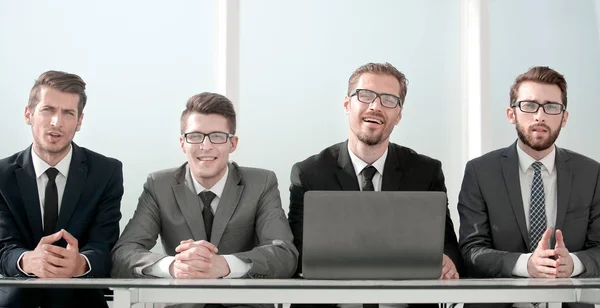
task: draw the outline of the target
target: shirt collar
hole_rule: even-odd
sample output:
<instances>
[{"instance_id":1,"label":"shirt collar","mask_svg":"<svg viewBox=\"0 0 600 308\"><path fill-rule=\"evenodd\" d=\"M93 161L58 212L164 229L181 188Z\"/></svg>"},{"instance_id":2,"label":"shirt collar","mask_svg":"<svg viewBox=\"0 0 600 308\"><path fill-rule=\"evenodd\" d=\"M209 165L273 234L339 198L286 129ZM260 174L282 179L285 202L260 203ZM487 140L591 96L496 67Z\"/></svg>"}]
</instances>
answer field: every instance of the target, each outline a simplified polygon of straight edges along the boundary
<instances>
[{"instance_id":1,"label":"shirt collar","mask_svg":"<svg viewBox=\"0 0 600 308\"><path fill-rule=\"evenodd\" d=\"M226 182L229 172L228 164L226 167L226 171L222 177L211 189L208 189L204 188L192 175L193 184L196 191L196 195L206 190L213 192L218 198L221 198Z\"/></svg>"},{"instance_id":2,"label":"shirt collar","mask_svg":"<svg viewBox=\"0 0 600 308\"><path fill-rule=\"evenodd\" d=\"M519 147L517 143L517 152L519 163L520 168L523 173L527 173L526 172L536 160ZM539 160L548 171L551 174L555 165L556 147L553 145L552 151L550 153L540 160Z\"/></svg>"},{"instance_id":3,"label":"shirt collar","mask_svg":"<svg viewBox=\"0 0 600 308\"><path fill-rule=\"evenodd\" d=\"M51 166L38 156L32 148L31 152L32 160L37 180L44 174L48 168L52 167L56 168L59 172L61 174L66 178L68 174L72 158L72 154L73 148L71 144L69 151L65 157L54 166Z\"/></svg>"},{"instance_id":4,"label":"shirt collar","mask_svg":"<svg viewBox=\"0 0 600 308\"><path fill-rule=\"evenodd\" d=\"M348 143L348 150L350 157L352 163L356 174L358 176L362 171L365 167L369 165L353 153ZM386 148L385 152L372 164L371 165L376 168L376 169L382 177L386 158L388 153L388 148Z\"/></svg>"}]
</instances>

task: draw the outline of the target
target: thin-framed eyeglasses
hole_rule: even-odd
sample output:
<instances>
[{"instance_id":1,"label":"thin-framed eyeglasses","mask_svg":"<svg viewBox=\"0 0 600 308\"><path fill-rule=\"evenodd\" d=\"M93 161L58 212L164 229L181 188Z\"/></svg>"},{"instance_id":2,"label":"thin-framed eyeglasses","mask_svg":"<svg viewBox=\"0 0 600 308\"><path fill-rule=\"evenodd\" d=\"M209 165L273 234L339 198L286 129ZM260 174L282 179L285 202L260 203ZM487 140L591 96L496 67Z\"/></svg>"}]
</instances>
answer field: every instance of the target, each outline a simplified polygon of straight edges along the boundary
<instances>
[{"instance_id":1,"label":"thin-framed eyeglasses","mask_svg":"<svg viewBox=\"0 0 600 308\"><path fill-rule=\"evenodd\" d=\"M229 139L234 137L234 135L224 132L212 132L207 134L198 132L191 132L183 134L183 135L186 142L192 144L200 144L204 142L206 135L212 144L222 144L226 143Z\"/></svg>"},{"instance_id":2,"label":"thin-framed eyeglasses","mask_svg":"<svg viewBox=\"0 0 600 308\"><path fill-rule=\"evenodd\" d=\"M566 108L563 104L552 102L541 104L535 101L521 100L523 101L518 101L511 104L511 107L518 107L522 112L529 113L537 113L540 107L542 107L545 113L549 115L558 115L562 113Z\"/></svg>"},{"instance_id":3,"label":"thin-framed eyeglasses","mask_svg":"<svg viewBox=\"0 0 600 308\"><path fill-rule=\"evenodd\" d=\"M351 92L348 97L357 96L358 101L367 104L371 104L379 97L382 106L388 108L396 108L399 104L401 108L403 103L399 97L391 94L379 93L366 89L356 89Z\"/></svg>"}]
</instances>

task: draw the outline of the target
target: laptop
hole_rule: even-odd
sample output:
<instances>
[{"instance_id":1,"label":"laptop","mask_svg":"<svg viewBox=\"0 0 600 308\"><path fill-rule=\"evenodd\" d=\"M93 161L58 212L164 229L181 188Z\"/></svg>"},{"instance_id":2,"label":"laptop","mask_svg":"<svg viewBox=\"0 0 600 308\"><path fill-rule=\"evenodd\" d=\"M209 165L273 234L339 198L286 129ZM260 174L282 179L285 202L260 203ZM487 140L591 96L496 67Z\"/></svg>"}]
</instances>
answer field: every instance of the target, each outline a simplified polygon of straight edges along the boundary
<instances>
[{"instance_id":1,"label":"laptop","mask_svg":"<svg viewBox=\"0 0 600 308\"><path fill-rule=\"evenodd\" d=\"M355 191L307 191L304 197L303 260L303 278L310 279L390 280L413 279L437 279L441 274L447 198L445 192Z\"/></svg>"}]
</instances>

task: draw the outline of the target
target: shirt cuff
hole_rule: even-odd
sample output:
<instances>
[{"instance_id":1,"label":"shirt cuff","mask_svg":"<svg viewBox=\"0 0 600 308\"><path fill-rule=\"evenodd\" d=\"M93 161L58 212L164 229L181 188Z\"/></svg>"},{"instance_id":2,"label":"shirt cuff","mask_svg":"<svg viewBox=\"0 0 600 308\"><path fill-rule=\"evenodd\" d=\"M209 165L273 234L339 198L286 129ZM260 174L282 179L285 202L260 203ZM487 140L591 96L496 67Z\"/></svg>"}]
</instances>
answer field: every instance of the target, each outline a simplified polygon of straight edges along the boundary
<instances>
[{"instance_id":1,"label":"shirt cuff","mask_svg":"<svg viewBox=\"0 0 600 308\"><path fill-rule=\"evenodd\" d=\"M514 276L523 277L527 277L531 278L531 276L528 271L527 268L527 263L532 253L529 253L525 254L521 254L518 259L512 271L512 275Z\"/></svg>"},{"instance_id":2,"label":"shirt cuff","mask_svg":"<svg viewBox=\"0 0 600 308\"><path fill-rule=\"evenodd\" d=\"M230 273L228 275L223 277L224 278L239 278L245 276L248 272L250 270L251 266L250 264L244 262L238 258L232 255L223 255L230 269Z\"/></svg>"},{"instance_id":3,"label":"shirt cuff","mask_svg":"<svg viewBox=\"0 0 600 308\"><path fill-rule=\"evenodd\" d=\"M572 258L574 264L574 268L573 273L569 276L572 277L573 277L581 274L585 269L585 268L583 264L579 258L574 254L573 253L569 253L569 254Z\"/></svg>"},{"instance_id":4,"label":"shirt cuff","mask_svg":"<svg viewBox=\"0 0 600 308\"><path fill-rule=\"evenodd\" d=\"M170 273L169 269L171 264L175 261L175 257L171 256L166 256L143 270L143 273L150 276L161 278L173 278Z\"/></svg>"},{"instance_id":5,"label":"shirt cuff","mask_svg":"<svg viewBox=\"0 0 600 308\"><path fill-rule=\"evenodd\" d=\"M20 272L29 277L35 277L37 276L27 273L21 268L20 263L23 257L26 252L23 252L19 257L17 261L17 267Z\"/></svg>"},{"instance_id":6,"label":"shirt cuff","mask_svg":"<svg viewBox=\"0 0 600 308\"><path fill-rule=\"evenodd\" d=\"M84 257L88 266L88 270L84 273L82 275L74 276L73 277L75 278L82 277L86 275L91 272L91 265L88 258L83 254L79 254Z\"/></svg>"}]
</instances>

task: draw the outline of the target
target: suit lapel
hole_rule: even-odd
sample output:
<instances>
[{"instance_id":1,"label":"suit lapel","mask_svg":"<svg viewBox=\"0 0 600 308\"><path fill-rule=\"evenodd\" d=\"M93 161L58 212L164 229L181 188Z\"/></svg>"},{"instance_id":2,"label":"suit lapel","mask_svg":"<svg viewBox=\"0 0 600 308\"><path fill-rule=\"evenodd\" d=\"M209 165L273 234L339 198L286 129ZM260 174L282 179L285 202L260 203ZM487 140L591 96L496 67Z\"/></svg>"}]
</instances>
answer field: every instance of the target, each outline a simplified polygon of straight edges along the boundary
<instances>
[{"instance_id":1,"label":"suit lapel","mask_svg":"<svg viewBox=\"0 0 600 308\"><path fill-rule=\"evenodd\" d=\"M506 149L502 155L501 162L501 166L506 187L512 208L524 241L529 249L530 244L525 217L520 183L519 174L519 165L516 147L516 141L514 144Z\"/></svg>"},{"instance_id":2,"label":"suit lapel","mask_svg":"<svg viewBox=\"0 0 600 308\"><path fill-rule=\"evenodd\" d=\"M174 174L178 183L172 186L173 192L175 196L176 202L179 207L190 230L195 240L205 239L207 238L199 202L199 197L195 194L195 190L189 170L189 166L186 163L177 170Z\"/></svg>"},{"instance_id":3,"label":"suit lapel","mask_svg":"<svg viewBox=\"0 0 600 308\"><path fill-rule=\"evenodd\" d=\"M244 187L241 176L239 172L238 165L234 163L229 163L229 174L221 197L218 204L217 210L214 217L213 228L211 238L211 243L218 247L218 245L226 227L230 220L239 203Z\"/></svg>"},{"instance_id":4,"label":"suit lapel","mask_svg":"<svg viewBox=\"0 0 600 308\"><path fill-rule=\"evenodd\" d=\"M67 177L67 181L60 206L59 214L56 226L57 230L66 229L69 221L79 202L79 199L85 186L87 175L88 167L86 163L87 158L82 150L74 143L72 143L73 150L72 155L72 160L69 169L69 173Z\"/></svg>"},{"instance_id":5,"label":"suit lapel","mask_svg":"<svg viewBox=\"0 0 600 308\"><path fill-rule=\"evenodd\" d=\"M556 229L562 229L564 221L568 207L568 202L570 195L571 186L572 182L572 172L569 160L568 154L564 151L556 147L556 152L555 165L557 169L557 206Z\"/></svg>"},{"instance_id":6,"label":"suit lapel","mask_svg":"<svg viewBox=\"0 0 600 308\"><path fill-rule=\"evenodd\" d=\"M349 155L348 148L348 141L340 144L339 150L338 161L338 165L339 169L336 170L336 176L342 189L346 191L359 191L360 189L355 171Z\"/></svg>"},{"instance_id":7,"label":"suit lapel","mask_svg":"<svg viewBox=\"0 0 600 308\"><path fill-rule=\"evenodd\" d=\"M404 161L404 157L401 156L402 153L398 153L396 148L390 143L388 147L388 152L384 167L381 190L384 191L396 191L400 190L401 181L400 181L403 173L402 170L402 162Z\"/></svg>"},{"instance_id":8,"label":"suit lapel","mask_svg":"<svg viewBox=\"0 0 600 308\"><path fill-rule=\"evenodd\" d=\"M39 199L39 195L37 189L37 184L36 177L32 161L31 160L32 150L31 145L27 150L23 152L23 161L21 165L21 168L14 171L20 191L23 202L24 208L26 212L31 229L34 241L36 243L40 240L43 235L42 226L41 211Z\"/></svg>"}]
</instances>

